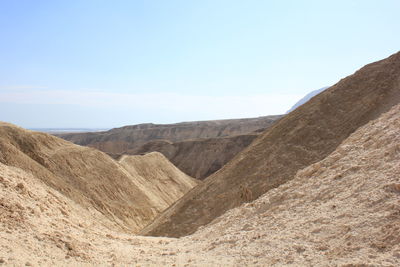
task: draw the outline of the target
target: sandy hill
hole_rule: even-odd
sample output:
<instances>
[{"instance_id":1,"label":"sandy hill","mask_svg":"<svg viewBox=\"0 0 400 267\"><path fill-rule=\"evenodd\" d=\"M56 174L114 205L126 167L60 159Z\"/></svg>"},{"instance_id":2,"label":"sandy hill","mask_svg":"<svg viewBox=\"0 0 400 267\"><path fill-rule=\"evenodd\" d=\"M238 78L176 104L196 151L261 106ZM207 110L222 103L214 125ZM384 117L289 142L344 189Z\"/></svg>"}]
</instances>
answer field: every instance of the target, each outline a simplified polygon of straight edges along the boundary
<instances>
[{"instance_id":1,"label":"sandy hill","mask_svg":"<svg viewBox=\"0 0 400 267\"><path fill-rule=\"evenodd\" d=\"M41 180L47 185L89 210L97 210L112 222L128 231L136 232L195 185L194 180L181 172L160 155L150 155L145 159L140 157L135 159L135 167L129 166L129 161L121 165L106 154L95 149L76 145L48 134L30 131L5 123L0 123L0 162L6 165L19 168ZM148 164L152 164L154 174L149 175L150 170L140 171L140 163L143 159ZM160 188L159 194L155 197L153 187L161 182L165 184L165 188ZM148 182L143 186L144 180ZM162 191L168 187L168 191Z\"/></svg>"},{"instance_id":2,"label":"sandy hill","mask_svg":"<svg viewBox=\"0 0 400 267\"><path fill-rule=\"evenodd\" d=\"M339 266L343 267L360 266L400 266L400 260L400 104L389 111L355 131L324 159L298 171L292 180L268 192L252 203L247 203L229 211L192 235L180 238L148 237L135 236L112 231L104 227L99 220L102 215L96 210L91 214L61 193L48 186L31 174L18 168L6 166L0 162L0 248L0 262L8 265L47 266L82 266L105 265L156 266Z\"/></svg>"},{"instance_id":3,"label":"sandy hill","mask_svg":"<svg viewBox=\"0 0 400 267\"><path fill-rule=\"evenodd\" d=\"M255 137L253 132L263 130L270 126L282 116L268 116L256 118L224 120L187 122L172 124L142 124L112 129L104 132L80 133L59 134L57 136L77 144L96 148L107 153L115 158L119 158L122 154L128 154L133 155L157 151L162 153L180 169L190 176L195 178L202 179L219 169L235 155L246 147ZM188 147L192 146L196 151L196 156ZM234 137L235 138L225 138L223 137Z\"/></svg>"},{"instance_id":4,"label":"sandy hill","mask_svg":"<svg viewBox=\"0 0 400 267\"><path fill-rule=\"evenodd\" d=\"M298 170L323 159L336 149L339 144L358 128L387 111L394 105L400 102L400 52L386 59L367 65L352 75L342 80L284 117L268 129L247 148L217 172L206 179L204 183L192 190L167 210L157 217L155 221L145 228L141 233L146 235L178 237L193 233L198 227L208 223L228 210L241 204L255 199L264 193L292 179Z\"/></svg>"}]
</instances>

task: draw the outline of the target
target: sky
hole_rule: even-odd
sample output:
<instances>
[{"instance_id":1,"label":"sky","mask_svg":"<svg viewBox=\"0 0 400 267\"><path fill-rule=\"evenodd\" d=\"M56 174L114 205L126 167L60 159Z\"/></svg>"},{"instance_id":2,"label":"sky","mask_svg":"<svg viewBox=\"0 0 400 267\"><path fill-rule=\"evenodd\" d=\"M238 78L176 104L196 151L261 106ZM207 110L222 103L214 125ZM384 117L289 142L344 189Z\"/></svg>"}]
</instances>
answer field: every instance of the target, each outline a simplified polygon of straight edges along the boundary
<instances>
[{"instance_id":1,"label":"sky","mask_svg":"<svg viewBox=\"0 0 400 267\"><path fill-rule=\"evenodd\" d=\"M0 0L0 120L10 122L26 128L66 128L71 127L108 128L141 123L170 123L186 121L253 117L284 113L298 100L311 91L334 84L368 63L382 59L400 50L400 0L297 1L281 0L203 0L199 1L151 0L69 0L62 1Z\"/></svg>"}]
</instances>

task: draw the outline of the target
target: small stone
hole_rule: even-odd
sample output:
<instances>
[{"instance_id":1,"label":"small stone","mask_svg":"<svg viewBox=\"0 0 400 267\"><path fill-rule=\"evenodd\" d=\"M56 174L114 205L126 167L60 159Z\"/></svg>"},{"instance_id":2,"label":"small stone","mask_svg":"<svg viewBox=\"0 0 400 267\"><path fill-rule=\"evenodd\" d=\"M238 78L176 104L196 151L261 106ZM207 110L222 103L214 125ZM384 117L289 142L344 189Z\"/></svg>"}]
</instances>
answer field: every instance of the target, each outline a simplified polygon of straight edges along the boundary
<instances>
[{"instance_id":1,"label":"small stone","mask_svg":"<svg viewBox=\"0 0 400 267\"><path fill-rule=\"evenodd\" d=\"M114 236L110 234L106 234L106 237L112 239L114 239Z\"/></svg>"},{"instance_id":2,"label":"small stone","mask_svg":"<svg viewBox=\"0 0 400 267\"><path fill-rule=\"evenodd\" d=\"M305 250L305 248L300 246L295 246L295 249L297 253L303 253Z\"/></svg>"},{"instance_id":3,"label":"small stone","mask_svg":"<svg viewBox=\"0 0 400 267\"><path fill-rule=\"evenodd\" d=\"M74 246L70 243L69 242L65 242L65 247L70 251L74 250Z\"/></svg>"},{"instance_id":4,"label":"small stone","mask_svg":"<svg viewBox=\"0 0 400 267\"><path fill-rule=\"evenodd\" d=\"M16 188L21 189L21 190L24 189L24 185L22 183L18 183L16 186Z\"/></svg>"}]
</instances>

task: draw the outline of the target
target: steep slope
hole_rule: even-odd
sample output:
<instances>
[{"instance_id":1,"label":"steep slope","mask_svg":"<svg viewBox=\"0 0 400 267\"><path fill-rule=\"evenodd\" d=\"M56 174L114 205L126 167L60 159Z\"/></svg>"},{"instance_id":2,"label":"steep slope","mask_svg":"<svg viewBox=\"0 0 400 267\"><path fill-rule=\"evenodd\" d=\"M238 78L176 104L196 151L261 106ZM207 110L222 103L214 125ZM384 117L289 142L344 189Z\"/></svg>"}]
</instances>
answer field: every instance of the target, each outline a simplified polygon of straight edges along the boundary
<instances>
[{"instance_id":1,"label":"steep slope","mask_svg":"<svg viewBox=\"0 0 400 267\"><path fill-rule=\"evenodd\" d=\"M89 214L78 205L31 175L19 169L0 164L0 262L8 265L59 266L115 265L134 266L337 266L345 267L356 266L400 266L400 252L400 104L388 112L357 130L323 160L298 171L294 179L268 192L252 203L247 203L229 211L192 235L177 239L134 236L112 231L103 227L96 219L102 216Z\"/></svg>"},{"instance_id":2,"label":"steep slope","mask_svg":"<svg viewBox=\"0 0 400 267\"><path fill-rule=\"evenodd\" d=\"M133 155L142 154L154 151L158 151L167 157L178 168L192 177L202 180L218 170L230 160L238 153L248 146L259 134L257 133L250 134L225 137L198 139L177 142L173 142L162 140L157 140L148 142L138 148L129 150L124 153ZM115 157L117 155L111 155Z\"/></svg>"},{"instance_id":3,"label":"steep slope","mask_svg":"<svg viewBox=\"0 0 400 267\"><path fill-rule=\"evenodd\" d=\"M246 147L254 138L253 132L262 130L267 128L282 116L277 115L256 118L208 121L188 122L173 124L158 125L156 124L142 124L112 129L106 132L61 134L57 136L78 144L93 147L107 153L113 157L118 158L124 154L128 154L132 155L157 151L162 153L180 169L190 176L196 178L203 179L220 168L226 163L235 155ZM225 139L221 137L236 137ZM198 153L198 157L194 156L195 152ZM194 150L188 149L192 145Z\"/></svg>"},{"instance_id":4,"label":"steep slope","mask_svg":"<svg viewBox=\"0 0 400 267\"><path fill-rule=\"evenodd\" d=\"M330 87L324 87L313 91L312 91L305 96L293 105L287 112L288 113L289 113L294 110L298 107L302 105L308 101L313 97L317 95L328 88Z\"/></svg>"},{"instance_id":5,"label":"steep slope","mask_svg":"<svg viewBox=\"0 0 400 267\"><path fill-rule=\"evenodd\" d=\"M384 60L367 65L352 75L342 80L283 118L267 130L248 147L220 170L205 180L203 184L195 188L159 216L148 226L140 232L145 235L166 236L183 236L194 232L200 226L208 223L228 210L239 205L244 202L255 199L265 192L282 184L293 178L297 171L326 157L345 139L355 130L389 109L400 101L400 52Z\"/></svg>"},{"instance_id":6,"label":"steep slope","mask_svg":"<svg viewBox=\"0 0 400 267\"><path fill-rule=\"evenodd\" d=\"M134 172L130 172L107 155L95 149L78 146L51 135L26 130L7 123L0 123L0 162L6 165L17 167L31 174L53 188L89 210L95 209L105 215L111 222L128 231L137 231L178 198L193 187L193 182L176 169L176 174L182 178L179 183L169 177L165 178L171 187L178 187L179 194L175 194L175 200L167 193L168 201L158 201L152 193L145 190L140 184L139 180L148 179L151 184L153 177L143 177ZM164 161L165 168L171 168L171 164ZM167 196L160 196L161 200ZM185 184L180 182L186 179Z\"/></svg>"},{"instance_id":7,"label":"steep slope","mask_svg":"<svg viewBox=\"0 0 400 267\"><path fill-rule=\"evenodd\" d=\"M210 224L184 240L200 240L206 244L198 244L198 249L207 248L212 250L214 254L231 255L239 260L247 262L257 261L257 265L264 266L278 265L309 266L400 266L400 108L399 104L377 119L360 128L342 143L336 150L323 160L297 172L294 179L268 192L255 201L229 211Z\"/></svg>"}]
</instances>

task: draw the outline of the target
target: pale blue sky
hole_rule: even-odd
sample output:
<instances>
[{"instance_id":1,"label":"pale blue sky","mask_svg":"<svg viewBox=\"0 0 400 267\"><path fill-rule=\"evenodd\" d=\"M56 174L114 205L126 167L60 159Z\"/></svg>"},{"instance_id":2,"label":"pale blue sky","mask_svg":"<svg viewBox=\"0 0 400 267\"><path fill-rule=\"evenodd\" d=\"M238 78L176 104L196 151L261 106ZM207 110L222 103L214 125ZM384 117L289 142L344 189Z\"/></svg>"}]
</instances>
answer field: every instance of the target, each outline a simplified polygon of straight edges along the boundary
<instances>
[{"instance_id":1,"label":"pale blue sky","mask_svg":"<svg viewBox=\"0 0 400 267\"><path fill-rule=\"evenodd\" d=\"M0 0L0 119L26 127L112 127L145 122L168 123L181 121L248 117L282 113L308 92L334 83L366 64L386 57L400 50L400 0L320 1L260 1L245 0L181 1L133 1L69 0L62 1Z\"/></svg>"}]
</instances>

